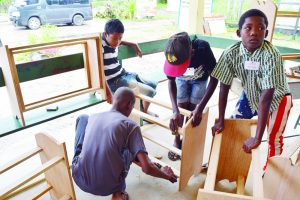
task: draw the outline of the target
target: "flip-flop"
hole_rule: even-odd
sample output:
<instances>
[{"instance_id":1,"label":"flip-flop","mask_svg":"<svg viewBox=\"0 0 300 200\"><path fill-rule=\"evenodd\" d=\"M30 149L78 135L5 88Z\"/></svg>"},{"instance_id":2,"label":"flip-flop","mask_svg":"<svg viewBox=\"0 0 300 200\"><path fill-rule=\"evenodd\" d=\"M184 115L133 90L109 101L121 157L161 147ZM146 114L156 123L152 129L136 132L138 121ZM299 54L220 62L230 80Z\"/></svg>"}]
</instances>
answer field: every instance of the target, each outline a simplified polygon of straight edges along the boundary
<instances>
[{"instance_id":1,"label":"flip-flop","mask_svg":"<svg viewBox=\"0 0 300 200\"><path fill-rule=\"evenodd\" d=\"M172 161L176 161L181 159L180 155L179 155L172 151L169 151L168 154L168 158Z\"/></svg>"}]
</instances>

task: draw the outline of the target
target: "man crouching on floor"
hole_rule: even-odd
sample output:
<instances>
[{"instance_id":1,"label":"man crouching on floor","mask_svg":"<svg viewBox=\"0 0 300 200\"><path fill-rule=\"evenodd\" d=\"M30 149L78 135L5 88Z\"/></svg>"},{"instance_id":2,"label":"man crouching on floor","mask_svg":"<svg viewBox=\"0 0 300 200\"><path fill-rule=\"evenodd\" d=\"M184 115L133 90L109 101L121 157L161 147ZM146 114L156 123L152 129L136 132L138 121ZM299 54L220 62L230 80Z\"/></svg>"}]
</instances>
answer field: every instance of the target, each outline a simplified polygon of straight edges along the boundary
<instances>
[{"instance_id":1,"label":"man crouching on floor","mask_svg":"<svg viewBox=\"0 0 300 200\"><path fill-rule=\"evenodd\" d=\"M170 167L166 166L159 169L157 165L149 160L139 126L135 122L128 118L134 106L135 98L133 91L129 88L125 87L120 87L115 93L113 97L113 104L110 111L100 113L89 116L83 114L77 118L76 124L75 151L72 163L72 175L75 182L83 191L97 195L106 196L112 194L112 200L129 199L129 195L125 192L126 186L125 180L132 162L138 164L146 174L156 177L166 179L173 183L177 182L177 178Z\"/></svg>"}]
</instances>

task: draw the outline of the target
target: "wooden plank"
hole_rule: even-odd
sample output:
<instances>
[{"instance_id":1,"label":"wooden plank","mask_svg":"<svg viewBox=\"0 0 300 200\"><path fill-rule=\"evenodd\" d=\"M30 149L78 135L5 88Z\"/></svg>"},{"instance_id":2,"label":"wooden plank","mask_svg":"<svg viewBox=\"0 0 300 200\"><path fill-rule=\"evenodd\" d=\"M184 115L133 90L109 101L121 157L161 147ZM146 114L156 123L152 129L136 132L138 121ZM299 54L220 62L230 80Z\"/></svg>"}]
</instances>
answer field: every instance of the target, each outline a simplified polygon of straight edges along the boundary
<instances>
[{"instance_id":1,"label":"wooden plank","mask_svg":"<svg viewBox=\"0 0 300 200\"><path fill-rule=\"evenodd\" d=\"M265 196L271 199L276 200L283 200L281 199L290 200L300 200L300 194L299 196L300 186L300 163L299 159L294 165L288 157L277 156L271 157L268 162L268 165L265 172L263 180L263 187L265 194ZM300 156L300 154L297 155Z\"/></svg>"},{"instance_id":2,"label":"wooden plank","mask_svg":"<svg viewBox=\"0 0 300 200\"><path fill-rule=\"evenodd\" d=\"M34 171L30 173L22 178L21 178L16 182L11 184L1 191L0 192L0 199L5 199L7 195L14 191L15 190L33 179L41 174L45 172L63 160L63 157L59 156L56 156L47 162L42 166L38 168Z\"/></svg>"},{"instance_id":3,"label":"wooden plank","mask_svg":"<svg viewBox=\"0 0 300 200\"><path fill-rule=\"evenodd\" d=\"M237 194L243 195L245 192L245 177L239 175L237 181Z\"/></svg>"},{"instance_id":4,"label":"wooden plank","mask_svg":"<svg viewBox=\"0 0 300 200\"><path fill-rule=\"evenodd\" d=\"M7 45L4 47L0 47L0 55L1 59L0 60L1 64L0 64L3 70L3 73L8 95L12 110L12 115L17 116L23 126L25 126L25 122L23 112L24 108L24 104L22 94L20 89L20 85L19 85L17 73L15 68L13 59Z\"/></svg>"},{"instance_id":5,"label":"wooden plank","mask_svg":"<svg viewBox=\"0 0 300 200\"><path fill-rule=\"evenodd\" d=\"M204 187L204 190L209 191L214 191L216 182L217 171L219 160L221 147L222 139L223 134L221 132L213 137L212 147L210 155L208 168L207 175Z\"/></svg>"},{"instance_id":6,"label":"wooden plank","mask_svg":"<svg viewBox=\"0 0 300 200\"><path fill-rule=\"evenodd\" d=\"M21 48L17 50L12 50L13 55L14 54L17 54L29 52L42 50L47 49L63 47L68 46L72 46L85 43L85 41L77 41L79 42L74 42L64 43L48 45L39 44L39 46L29 48L25 48L21 49Z\"/></svg>"},{"instance_id":7,"label":"wooden plank","mask_svg":"<svg viewBox=\"0 0 300 200\"><path fill-rule=\"evenodd\" d=\"M294 11L278 11L277 13L277 17L287 17L296 18L300 18L300 12Z\"/></svg>"},{"instance_id":8,"label":"wooden plank","mask_svg":"<svg viewBox=\"0 0 300 200\"><path fill-rule=\"evenodd\" d=\"M262 167L260 164L260 154L259 149L260 147L255 148L257 149L252 149L252 166L253 180L252 178L253 186L253 198L258 200L264 198L263 184L262 180L263 170L262 172ZM257 126L255 125L251 125L250 128L251 133L251 137L254 137L256 134L256 130Z\"/></svg>"},{"instance_id":9,"label":"wooden plank","mask_svg":"<svg viewBox=\"0 0 300 200\"><path fill-rule=\"evenodd\" d=\"M17 51L21 49L33 48L38 47L42 45L43 46L59 44L64 43L70 43L80 41L84 41L89 40L96 39L99 37L97 36L91 36L89 37L84 37L72 39L63 40L51 42L39 44L30 45L26 45L10 48L12 51Z\"/></svg>"},{"instance_id":10,"label":"wooden plank","mask_svg":"<svg viewBox=\"0 0 300 200\"><path fill-rule=\"evenodd\" d=\"M172 110L172 106L169 104L164 102L158 101L157 100L142 94L136 94L136 97L140 99L144 100L153 104L155 104L168 109ZM191 111L185 110L187 109L179 108L180 113L186 116L190 116L191 115Z\"/></svg>"},{"instance_id":11,"label":"wooden plank","mask_svg":"<svg viewBox=\"0 0 300 200\"><path fill-rule=\"evenodd\" d=\"M199 189L197 197L197 200L252 200L254 199L250 196L247 196L243 195L235 194L228 193L215 191L208 191L204 189ZM263 200L262 198L261 200Z\"/></svg>"},{"instance_id":12,"label":"wooden plank","mask_svg":"<svg viewBox=\"0 0 300 200\"><path fill-rule=\"evenodd\" d=\"M300 59L300 53L292 53L288 54L281 54L283 60L291 60Z\"/></svg>"},{"instance_id":13,"label":"wooden plank","mask_svg":"<svg viewBox=\"0 0 300 200\"><path fill-rule=\"evenodd\" d=\"M256 122L256 120L231 119L230 119L225 119L224 124L224 129L222 133L223 134L222 138L221 151L217 173L217 181L225 179L228 179L230 182L238 180L238 175L243 175L241 176L247 177L251 161L251 155L244 152L242 148L244 141L251 136L250 126Z\"/></svg>"},{"instance_id":14,"label":"wooden plank","mask_svg":"<svg viewBox=\"0 0 300 200\"><path fill-rule=\"evenodd\" d=\"M146 113L140 111L136 109L133 109L132 112L135 115L141 116L140 117L160 126L169 130L169 123L167 122L162 121L158 118L150 115ZM179 128L178 131L179 134L183 134L183 129L181 128Z\"/></svg>"},{"instance_id":15,"label":"wooden plank","mask_svg":"<svg viewBox=\"0 0 300 200\"><path fill-rule=\"evenodd\" d=\"M65 143L59 143L52 137L43 133L35 134L37 145L43 149L43 152L40 153L40 156L42 163L48 162L48 160L54 157L59 156L63 158L63 162L58 163L58 164L45 172L45 177L48 183L53 186L54 189L50 191L51 197L53 199L57 199L61 198L64 194L70 195L72 199L76 199L73 183L69 168L69 163L66 151L66 147Z\"/></svg>"},{"instance_id":16,"label":"wooden plank","mask_svg":"<svg viewBox=\"0 0 300 200\"><path fill-rule=\"evenodd\" d=\"M35 195L31 198L29 199L36 200L37 200L41 197L46 193L50 191L50 190L54 188L52 186L47 184L41 191L40 193L39 191L39 193Z\"/></svg>"},{"instance_id":17,"label":"wooden plank","mask_svg":"<svg viewBox=\"0 0 300 200\"><path fill-rule=\"evenodd\" d=\"M47 105L57 102L73 97L84 94L94 92L100 89L101 88L89 88L91 89L86 89L72 92L67 94L57 96L57 97L48 98L47 100L40 101L36 103L28 105L26 105L24 111L28 111L37 108Z\"/></svg>"},{"instance_id":18,"label":"wooden plank","mask_svg":"<svg viewBox=\"0 0 300 200\"><path fill-rule=\"evenodd\" d=\"M182 154L182 150L179 149L175 147L174 146L167 143L159 139L152 136L153 135L147 134L142 132L142 134L143 138L144 138L153 142L157 144L162 147L174 152L175 153L181 156Z\"/></svg>"},{"instance_id":19,"label":"wooden plank","mask_svg":"<svg viewBox=\"0 0 300 200\"><path fill-rule=\"evenodd\" d=\"M29 189L30 189L35 186L45 181L45 178L44 177L42 178L37 177L35 178L26 184L25 184L21 187L8 194L8 195L5 197L9 199L23 192L28 190Z\"/></svg>"},{"instance_id":20,"label":"wooden plank","mask_svg":"<svg viewBox=\"0 0 300 200\"><path fill-rule=\"evenodd\" d=\"M37 154L43 150L39 147L37 147L25 153L19 157L9 162L3 166L0 167L0 175L6 171L12 168L26 160Z\"/></svg>"},{"instance_id":21,"label":"wooden plank","mask_svg":"<svg viewBox=\"0 0 300 200\"><path fill-rule=\"evenodd\" d=\"M188 120L188 121L183 127L183 131L184 131L183 135L182 144L182 155L181 159L180 172L181 176L179 182L179 191L183 190L186 186L191 176L194 175L199 174L201 170L203 162L203 158L205 142L207 125L208 117L208 107L203 111L201 123L195 127L192 126L192 118Z\"/></svg>"}]
</instances>

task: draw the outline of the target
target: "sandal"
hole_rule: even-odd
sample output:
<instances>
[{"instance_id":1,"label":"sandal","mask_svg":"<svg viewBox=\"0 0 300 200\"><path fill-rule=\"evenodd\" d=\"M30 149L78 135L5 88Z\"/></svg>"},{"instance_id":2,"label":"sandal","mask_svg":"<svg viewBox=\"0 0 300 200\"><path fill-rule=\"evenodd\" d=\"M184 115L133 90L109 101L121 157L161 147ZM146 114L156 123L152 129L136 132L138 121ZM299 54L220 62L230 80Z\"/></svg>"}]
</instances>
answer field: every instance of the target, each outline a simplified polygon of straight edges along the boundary
<instances>
[{"instance_id":1,"label":"sandal","mask_svg":"<svg viewBox=\"0 0 300 200\"><path fill-rule=\"evenodd\" d=\"M168 158L172 161L176 161L181 159L181 156L172 151L169 151L168 154Z\"/></svg>"}]
</instances>

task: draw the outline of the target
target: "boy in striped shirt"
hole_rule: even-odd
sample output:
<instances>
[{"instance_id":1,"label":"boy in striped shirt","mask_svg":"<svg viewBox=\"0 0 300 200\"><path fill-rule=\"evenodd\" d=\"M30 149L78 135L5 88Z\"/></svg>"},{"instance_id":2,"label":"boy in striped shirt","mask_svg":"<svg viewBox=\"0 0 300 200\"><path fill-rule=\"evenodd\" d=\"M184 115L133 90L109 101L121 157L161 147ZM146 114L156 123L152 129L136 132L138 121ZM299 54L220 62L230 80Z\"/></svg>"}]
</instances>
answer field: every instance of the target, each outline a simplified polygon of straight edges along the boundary
<instances>
[{"instance_id":1,"label":"boy in striped shirt","mask_svg":"<svg viewBox=\"0 0 300 200\"><path fill-rule=\"evenodd\" d=\"M227 101L228 94L233 78L236 77L241 80L245 95L254 116L256 110L258 117L258 123L255 137L248 138L244 143L243 150L248 153L253 149L260 145L265 128L267 126L269 150L268 154L268 158L282 153L283 141L283 134L288 118L290 110L293 106L292 101L292 97L290 93L283 67L283 62L279 52L272 44L264 39L268 33L267 29L268 21L266 15L258 9L251 9L246 12L240 17L239 24L239 28L237 32L238 37L241 37L241 41L231 46L224 51L211 75L211 79L206 93L203 99L193 113L193 124L196 125L200 123L201 119L201 114L205 106L213 92L219 80L220 82L219 105L219 119L212 128L212 134L221 132L224 128L224 117Z\"/></svg>"},{"instance_id":2,"label":"boy in striped shirt","mask_svg":"<svg viewBox=\"0 0 300 200\"><path fill-rule=\"evenodd\" d=\"M106 88L108 96L108 102L111 103L111 98L113 93L120 87L126 87L133 88L138 87L140 92L145 95L150 97L154 97L156 93L157 82L151 81L146 79L135 73L131 72L127 72L118 61L118 46L121 45L131 46L135 49L136 53L139 57L142 57L142 53L137 43L127 42L122 40L124 32L124 27L122 23L119 19L111 19L106 22L103 35L102 36L102 48L104 64L104 72L108 87ZM158 116L148 111L150 104L149 102L143 101L143 112L156 116Z\"/></svg>"}]
</instances>

